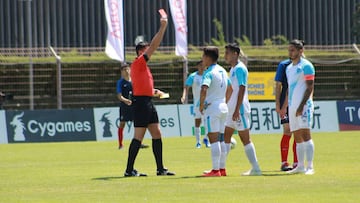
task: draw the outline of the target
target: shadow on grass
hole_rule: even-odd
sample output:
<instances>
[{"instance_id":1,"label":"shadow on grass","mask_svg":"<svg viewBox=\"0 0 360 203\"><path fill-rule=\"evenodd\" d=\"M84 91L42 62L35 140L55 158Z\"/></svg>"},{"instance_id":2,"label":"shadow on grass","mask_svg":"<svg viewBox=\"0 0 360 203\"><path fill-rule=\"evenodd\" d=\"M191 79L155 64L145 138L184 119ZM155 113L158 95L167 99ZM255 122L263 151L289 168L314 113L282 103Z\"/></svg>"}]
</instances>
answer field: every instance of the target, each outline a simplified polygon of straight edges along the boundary
<instances>
[{"instance_id":1,"label":"shadow on grass","mask_svg":"<svg viewBox=\"0 0 360 203\"><path fill-rule=\"evenodd\" d=\"M93 178L90 180L100 180L107 181L119 179L123 179L134 178L146 178L146 176L132 177L116 176L110 176L108 177L103 177Z\"/></svg>"}]
</instances>

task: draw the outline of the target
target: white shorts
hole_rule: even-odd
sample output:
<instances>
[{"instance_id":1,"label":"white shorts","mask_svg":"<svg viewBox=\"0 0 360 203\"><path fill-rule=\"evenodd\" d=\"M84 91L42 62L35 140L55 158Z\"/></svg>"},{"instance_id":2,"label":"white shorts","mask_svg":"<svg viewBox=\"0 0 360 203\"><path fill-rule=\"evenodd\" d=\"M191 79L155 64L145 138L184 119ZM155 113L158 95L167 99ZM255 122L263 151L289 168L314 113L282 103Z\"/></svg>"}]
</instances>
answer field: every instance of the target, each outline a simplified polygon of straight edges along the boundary
<instances>
[{"instance_id":1,"label":"white shorts","mask_svg":"<svg viewBox=\"0 0 360 203\"><path fill-rule=\"evenodd\" d=\"M314 109L313 105L309 104L304 106L303 112L301 116L296 116L296 110L298 109L293 108L289 108L289 123L290 131L292 132L296 131L300 129L311 129L313 119L313 115Z\"/></svg>"},{"instance_id":2,"label":"white shorts","mask_svg":"<svg viewBox=\"0 0 360 203\"><path fill-rule=\"evenodd\" d=\"M194 106L196 105L191 105L190 108L190 114L194 116L195 119L201 119L202 117L202 115L199 110L199 107Z\"/></svg>"},{"instance_id":3,"label":"white shorts","mask_svg":"<svg viewBox=\"0 0 360 203\"><path fill-rule=\"evenodd\" d=\"M205 123L206 131L209 133L217 132L222 133L224 133L225 127L225 122L227 114L228 113L223 113L207 115L205 112Z\"/></svg>"},{"instance_id":4,"label":"white shorts","mask_svg":"<svg viewBox=\"0 0 360 203\"><path fill-rule=\"evenodd\" d=\"M228 114L227 118L226 119L225 126L229 127L238 131L243 131L250 128L250 114L246 114L248 113L244 114L240 114L240 120L236 121L233 121L232 117L233 115Z\"/></svg>"}]
</instances>

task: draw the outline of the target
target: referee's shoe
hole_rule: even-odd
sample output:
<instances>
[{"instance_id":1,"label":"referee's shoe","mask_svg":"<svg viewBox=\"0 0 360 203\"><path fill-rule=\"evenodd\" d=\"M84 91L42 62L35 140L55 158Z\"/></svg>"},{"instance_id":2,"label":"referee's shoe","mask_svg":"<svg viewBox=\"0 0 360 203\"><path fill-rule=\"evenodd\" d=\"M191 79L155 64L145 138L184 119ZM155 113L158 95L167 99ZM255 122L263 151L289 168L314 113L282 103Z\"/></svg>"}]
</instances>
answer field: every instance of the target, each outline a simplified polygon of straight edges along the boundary
<instances>
[{"instance_id":1,"label":"referee's shoe","mask_svg":"<svg viewBox=\"0 0 360 203\"><path fill-rule=\"evenodd\" d=\"M140 173L136 170L135 169L130 172L126 171L125 170L124 177L134 177L143 176L147 176L147 174L141 173Z\"/></svg>"},{"instance_id":2,"label":"referee's shoe","mask_svg":"<svg viewBox=\"0 0 360 203\"><path fill-rule=\"evenodd\" d=\"M157 176L173 176L176 174L173 172L168 171L168 169L164 168L163 169L157 170Z\"/></svg>"}]
</instances>

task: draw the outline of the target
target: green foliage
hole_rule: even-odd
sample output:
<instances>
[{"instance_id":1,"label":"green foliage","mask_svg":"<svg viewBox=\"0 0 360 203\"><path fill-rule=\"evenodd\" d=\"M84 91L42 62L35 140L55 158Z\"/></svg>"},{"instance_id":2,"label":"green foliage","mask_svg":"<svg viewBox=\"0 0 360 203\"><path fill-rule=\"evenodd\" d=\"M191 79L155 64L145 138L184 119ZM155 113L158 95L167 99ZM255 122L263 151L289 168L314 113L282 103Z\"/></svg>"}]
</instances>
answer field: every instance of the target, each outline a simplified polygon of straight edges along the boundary
<instances>
[{"instance_id":1,"label":"green foliage","mask_svg":"<svg viewBox=\"0 0 360 203\"><path fill-rule=\"evenodd\" d=\"M352 31L353 35L357 37L359 40L360 38L360 4L359 2L356 6L356 9L353 15L353 20Z\"/></svg>"},{"instance_id":2,"label":"green foliage","mask_svg":"<svg viewBox=\"0 0 360 203\"><path fill-rule=\"evenodd\" d=\"M285 36L281 35L275 35L270 38L266 38L264 41L264 45L266 46L279 45L288 45L289 43L289 41Z\"/></svg>"},{"instance_id":3,"label":"green foliage","mask_svg":"<svg viewBox=\"0 0 360 203\"><path fill-rule=\"evenodd\" d=\"M227 42L225 40L225 34L224 36L223 26L221 22L216 18L212 20L214 21L213 22L216 28L217 32L218 38L212 38L211 40L213 45L216 46L225 46Z\"/></svg>"},{"instance_id":4,"label":"green foliage","mask_svg":"<svg viewBox=\"0 0 360 203\"><path fill-rule=\"evenodd\" d=\"M242 35L242 37L236 38L235 37L235 42L237 42L241 47L246 46L250 46L252 45L250 40L246 35Z\"/></svg>"}]
</instances>

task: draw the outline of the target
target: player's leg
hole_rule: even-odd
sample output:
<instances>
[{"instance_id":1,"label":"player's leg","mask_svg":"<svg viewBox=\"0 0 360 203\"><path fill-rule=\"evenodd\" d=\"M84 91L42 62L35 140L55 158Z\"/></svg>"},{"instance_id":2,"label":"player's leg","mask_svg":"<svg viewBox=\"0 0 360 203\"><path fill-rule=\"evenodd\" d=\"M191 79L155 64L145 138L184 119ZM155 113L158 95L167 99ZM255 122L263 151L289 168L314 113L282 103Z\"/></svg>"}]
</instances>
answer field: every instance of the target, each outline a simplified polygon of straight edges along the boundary
<instances>
[{"instance_id":1,"label":"player's leg","mask_svg":"<svg viewBox=\"0 0 360 203\"><path fill-rule=\"evenodd\" d=\"M157 174L158 176L163 175L175 175L175 173L169 171L164 167L163 162L163 153L162 136L159 123L158 115L154 105L152 103L150 104L151 108L151 114L148 129L151 135L152 139L152 148L157 167Z\"/></svg>"},{"instance_id":2,"label":"player's leg","mask_svg":"<svg viewBox=\"0 0 360 203\"><path fill-rule=\"evenodd\" d=\"M144 99L139 97L135 97L133 101L133 105L134 127L134 137L131 142L129 148L128 158L127 163L127 167L124 176L140 176L145 175L146 177L146 174L142 174L138 173L137 172L134 168L134 163L136 158L146 131L149 120L149 116L150 112L148 108L147 107L147 103Z\"/></svg>"},{"instance_id":3,"label":"player's leg","mask_svg":"<svg viewBox=\"0 0 360 203\"><path fill-rule=\"evenodd\" d=\"M194 132L195 130L196 144L196 148L200 148L201 146L200 138L201 134L201 130L200 128L201 122L201 118L195 118L195 128Z\"/></svg>"},{"instance_id":4,"label":"player's leg","mask_svg":"<svg viewBox=\"0 0 360 203\"><path fill-rule=\"evenodd\" d=\"M218 117L214 115L211 116L207 115L206 118L206 123L208 132L208 136L211 146L211 148L212 170L210 172L203 174L204 177L208 177L221 176L220 171L220 164L221 148L220 143L218 139L220 128L219 117Z\"/></svg>"},{"instance_id":5,"label":"player's leg","mask_svg":"<svg viewBox=\"0 0 360 203\"><path fill-rule=\"evenodd\" d=\"M303 132L302 137L304 141L304 145L306 158L307 162L306 173L304 174L310 175L314 174L314 169L313 164L314 154L315 148L314 143L311 137L310 130L311 129L304 129Z\"/></svg>"},{"instance_id":6,"label":"player's leg","mask_svg":"<svg viewBox=\"0 0 360 203\"><path fill-rule=\"evenodd\" d=\"M224 136L224 142L222 147L221 145L222 152L220 160L220 172L222 176L225 176L226 174L226 163L227 157L230 151L231 147L231 138L234 132L234 128L232 124L233 123L232 118L231 116L227 116L224 125L225 125Z\"/></svg>"},{"instance_id":7,"label":"player's leg","mask_svg":"<svg viewBox=\"0 0 360 203\"><path fill-rule=\"evenodd\" d=\"M259 166L256 154L256 150L254 145L251 141L250 139L250 135L249 128L248 128L241 131L238 131L239 136L244 146L245 153L252 167L253 168L241 175L261 175L261 171Z\"/></svg>"},{"instance_id":8,"label":"player's leg","mask_svg":"<svg viewBox=\"0 0 360 203\"><path fill-rule=\"evenodd\" d=\"M123 148L123 132L125 125L125 121L120 121L120 123L118 129L118 146L119 144L118 148L121 149Z\"/></svg>"},{"instance_id":9,"label":"player's leg","mask_svg":"<svg viewBox=\"0 0 360 203\"><path fill-rule=\"evenodd\" d=\"M288 119L282 119L281 121L283 128L283 135L280 143L281 159L281 170L283 171L287 171L292 169L289 165L288 160L287 162L289 147L289 143L291 138L291 134L288 122Z\"/></svg>"}]
</instances>

